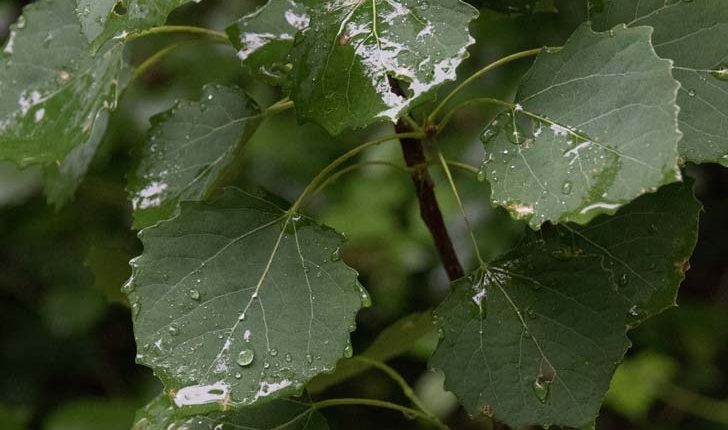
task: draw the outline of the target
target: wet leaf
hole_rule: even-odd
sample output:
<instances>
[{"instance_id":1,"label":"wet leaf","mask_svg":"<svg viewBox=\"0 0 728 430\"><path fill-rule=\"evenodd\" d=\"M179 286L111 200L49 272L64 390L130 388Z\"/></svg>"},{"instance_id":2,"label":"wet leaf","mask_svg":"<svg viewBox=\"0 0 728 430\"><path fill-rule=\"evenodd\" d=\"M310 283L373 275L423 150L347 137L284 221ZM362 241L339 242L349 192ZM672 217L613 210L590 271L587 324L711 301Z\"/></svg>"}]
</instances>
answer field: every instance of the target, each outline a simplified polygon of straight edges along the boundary
<instances>
[{"instance_id":1,"label":"wet leaf","mask_svg":"<svg viewBox=\"0 0 728 430\"><path fill-rule=\"evenodd\" d=\"M11 160L21 167L37 164L44 164L45 182L49 202L59 207L71 198L83 177L106 130L108 112L116 107L118 93L126 86L128 79L122 54L126 34L163 23L170 11L186 1L104 0L100 1L42 0L27 6L16 24L11 27L8 39L0 54L0 147L0 159Z\"/></svg>"},{"instance_id":2,"label":"wet leaf","mask_svg":"<svg viewBox=\"0 0 728 430\"><path fill-rule=\"evenodd\" d=\"M295 35L308 26L310 19L307 8L301 3L291 0L271 0L253 13L242 17L226 29L228 35L240 58L245 66L261 79L272 84L280 84L289 72L288 63L288 56L293 44Z\"/></svg>"},{"instance_id":3,"label":"wet leaf","mask_svg":"<svg viewBox=\"0 0 728 430\"><path fill-rule=\"evenodd\" d=\"M585 25L577 30L559 53L542 52L519 87L514 110L501 113L489 127L492 136L484 145L489 163L483 168L491 184L493 203L503 206L516 218L528 219L531 227L537 229L544 221L585 223L602 213L611 213L642 194L655 191L659 186L679 180L677 145L681 136L676 121L678 109L675 101L679 83L672 78L670 62L657 58L650 43L650 29L643 27L632 29L617 27L605 33L594 33Z\"/></svg>"},{"instance_id":4,"label":"wet leaf","mask_svg":"<svg viewBox=\"0 0 728 430\"><path fill-rule=\"evenodd\" d=\"M199 200L217 185L225 181L227 174L235 174L231 170L238 167L241 149L256 129L261 120L260 111L256 103L238 88L209 85L204 88L200 100L194 102L180 101L171 109L152 118L152 126L142 150L142 157L139 165L129 180L128 188L135 216L134 228L144 228L171 216L180 200Z\"/></svg>"},{"instance_id":5,"label":"wet leaf","mask_svg":"<svg viewBox=\"0 0 728 430\"><path fill-rule=\"evenodd\" d=\"M351 353L349 331L358 310L368 297L357 281L357 273L335 257L341 242L340 234L297 215L290 218L286 212L270 202L236 189L229 189L214 202L182 202L179 215L140 232L145 252L132 262L133 273L125 289L129 294L138 350L137 362L153 368L177 406L196 414L254 404L300 392L306 382L319 373L333 370L338 359Z\"/></svg>"},{"instance_id":6,"label":"wet leaf","mask_svg":"<svg viewBox=\"0 0 728 430\"><path fill-rule=\"evenodd\" d=\"M396 120L412 107L423 102L433 90L447 81L455 79L457 66L468 56L466 48L474 42L468 31L468 23L477 17L477 10L458 0L410 0L388 1L383 0L361 1L338 0L328 3L315 2L311 10L311 24L295 43L292 55L294 67L292 75L293 84L292 95L299 118L316 122L335 135L348 128L362 127L378 120ZM408 97L402 97L392 92L390 77L400 81Z\"/></svg>"},{"instance_id":7,"label":"wet leaf","mask_svg":"<svg viewBox=\"0 0 728 430\"><path fill-rule=\"evenodd\" d=\"M696 240L698 207L688 185L674 184L625 206L614 216L602 215L585 227L566 226L542 230L511 253L453 284L451 293L435 311L435 322L443 337L429 364L446 374L446 388L458 396L470 414L493 415L515 429L525 425L559 425L581 428L594 422L613 373L629 345L625 332L635 311L635 298L660 303L658 297L673 297L683 276L676 273L674 263L691 252ZM666 217L668 224L663 231L652 231L653 220ZM672 210L688 226L674 229ZM628 288L619 276L626 271L633 286ZM659 293L652 290L653 285L659 285ZM675 241L687 245L676 248ZM652 312L660 308L650 304Z\"/></svg>"},{"instance_id":8,"label":"wet leaf","mask_svg":"<svg viewBox=\"0 0 728 430\"><path fill-rule=\"evenodd\" d=\"M312 409L309 403L292 399L283 399L270 402L260 406L246 408L237 412L215 412L204 415L185 417L178 417L170 400L166 395L161 394L137 413L132 430L163 430L183 428L189 430L220 430L229 426L249 430L327 430L328 426L323 416Z\"/></svg>"},{"instance_id":9,"label":"wet leaf","mask_svg":"<svg viewBox=\"0 0 728 430\"><path fill-rule=\"evenodd\" d=\"M116 103L116 91L119 73L122 67L121 46L115 45L92 56L87 42L81 34L73 0L43 0L26 7L18 23L12 26L10 36L3 50L5 57L0 62L0 137L3 143L0 147L0 158L12 160L20 166L61 162L75 148L91 140L96 119L102 111L112 109Z\"/></svg>"},{"instance_id":10,"label":"wet leaf","mask_svg":"<svg viewBox=\"0 0 728 430\"><path fill-rule=\"evenodd\" d=\"M605 0L602 13L592 13L593 26L599 30L624 22L628 27L650 26L654 29L653 40L655 50L659 56L673 60L673 75L682 83L677 102L680 107L680 128L684 135L679 146L681 156L687 161L700 162L716 162L728 166L728 59L728 46L725 42L728 37L728 8L723 0L702 0L698 2L673 0L669 2L656 0L642 1L636 8L633 0Z\"/></svg>"}]
</instances>

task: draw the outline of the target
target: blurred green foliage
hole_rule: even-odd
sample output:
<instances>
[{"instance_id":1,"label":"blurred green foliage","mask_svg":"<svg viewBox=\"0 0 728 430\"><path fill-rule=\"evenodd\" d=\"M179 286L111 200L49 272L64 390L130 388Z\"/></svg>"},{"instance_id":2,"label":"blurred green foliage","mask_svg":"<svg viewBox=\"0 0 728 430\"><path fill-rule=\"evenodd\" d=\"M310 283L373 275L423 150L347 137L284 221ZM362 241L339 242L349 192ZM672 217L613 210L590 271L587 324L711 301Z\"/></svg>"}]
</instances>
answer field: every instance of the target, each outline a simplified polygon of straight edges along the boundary
<instances>
[{"instance_id":1,"label":"blurred green foliage","mask_svg":"<svg viewBox=\"0 0 728 430\"><path fill-rule=\"evenodd\" d=\"M151 115L166 109L177 99L196 99L204 83L236 83L265 107L280 97L273 88L255 83L229 48L194 44L180 48L141 77L123 95L119 109L112 116L110 129L73 203L59 210L47 206L36 170L17 171L5 162L0 167L0 429L128 429L135 410L157 395L161 387L147 369L134 364L135 348L129 311L118 291L129 272L128 259L142 251L131 226L131 209L123 189ZM728 227L728 169L715 165L689 166L688 173L697 179L696 193L705 205L698 246L679 298L680 307L667 311L630 333L635 347L615 378L598 429L672 430L681 428L724 429L728 427L698 416L699 410L684 411L668 398L673 386L716 399L728 399ZM434 307L447 292L447 279L421 220L409 176L398 169L373 165L341 177L316 198L305 211L350 237L341 256L361 273L361 281L371 292L375 307L361 311L353 339L355 351L363 351L383 328L406 315ZM321 168L344 151L374 135L386 133L390 126L382 125L332 138L314 124L296 126L292 113L267 119L247 146L239 186L250 189L259 184L291 200ZM484 11L471 28L477 41L459 73L462 77L490 62L515 51L564 42L580 18L548 12L508 16L500 12ZM525 225L513 222L503 210L490 207L487 188L469 173L456 172L456 178L485 258L496 256L517 243ZM470 420L441 388L441 378L426 371L426 357L433 350L436 337L433 332L418 341L410 352L389 362L416 386L423 399L455 429L492 429L494 425L485 419ZM476 106L456 114L441 145L449 158L479 165L482 152L477 133L497 112L493 107ZM256 8L261 2L211 0L182 7L169 21L219 29ZM393 412L349 407L324 411L333 429L413 429L421 426ZM396 385L375 370L369 370L316 396L374 397L407 404ZM467 230L439 169L432 169L436 190L449 229L464 266L473 267ZM497 70L458 97L485 95L508 98L530 63L526 59ZM178 37L167 35L137 41L125 55L135 65ZM0 42L21 9L21 0L1 0L0 5ZM362 160L383 160L403 165L397 146L382 147L366 153Z\"/></svg>"}]
</instances>

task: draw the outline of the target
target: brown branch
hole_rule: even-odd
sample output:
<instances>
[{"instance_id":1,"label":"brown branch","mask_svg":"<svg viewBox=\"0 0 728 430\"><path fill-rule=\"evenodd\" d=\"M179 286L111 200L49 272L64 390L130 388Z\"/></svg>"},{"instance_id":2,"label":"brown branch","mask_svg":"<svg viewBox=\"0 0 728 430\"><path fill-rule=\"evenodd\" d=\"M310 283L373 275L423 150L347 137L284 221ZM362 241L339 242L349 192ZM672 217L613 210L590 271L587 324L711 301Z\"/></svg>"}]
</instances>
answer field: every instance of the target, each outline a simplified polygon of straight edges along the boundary
<instances>
[{"instance_id":1,"label":"brown branch","mask_svg":"<svg viewBox=\"0 0 728 430\"><path fill-rule=\"evenodd\" d=\"M411 178L414 184L419 203L421 217L429 230L440 258L450 280L458 279L464 276L464 272L456 254L443 219L434 191L434 184L427 170L427 162L422 141L414 138L399 139L400 141L405 161L408 167L412 168ZM395 128L398 133L405 133L413 131L409 124L401 119L396 123Z\"/></svg>"}]
</instances>

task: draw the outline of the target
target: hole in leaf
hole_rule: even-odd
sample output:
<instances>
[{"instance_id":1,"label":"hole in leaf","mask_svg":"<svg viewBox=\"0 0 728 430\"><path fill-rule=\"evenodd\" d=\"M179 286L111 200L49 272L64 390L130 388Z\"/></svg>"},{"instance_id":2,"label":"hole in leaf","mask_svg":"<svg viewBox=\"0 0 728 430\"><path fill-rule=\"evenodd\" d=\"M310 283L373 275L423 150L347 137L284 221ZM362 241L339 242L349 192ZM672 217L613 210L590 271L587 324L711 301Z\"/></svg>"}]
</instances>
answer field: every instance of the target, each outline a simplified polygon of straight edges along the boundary
<instances>
[{"instance_id":1,"label":"hole in leaf","mask_svg":"<svg viewBox=\"0 0 728 430\"><path fill-rule=\"evenodd\" d=\"M121 16L125 15L127 12L127 8L123 1L118 1L115 5L113 9L113 13L114 13Z\"/></svg>"}]
</instances>

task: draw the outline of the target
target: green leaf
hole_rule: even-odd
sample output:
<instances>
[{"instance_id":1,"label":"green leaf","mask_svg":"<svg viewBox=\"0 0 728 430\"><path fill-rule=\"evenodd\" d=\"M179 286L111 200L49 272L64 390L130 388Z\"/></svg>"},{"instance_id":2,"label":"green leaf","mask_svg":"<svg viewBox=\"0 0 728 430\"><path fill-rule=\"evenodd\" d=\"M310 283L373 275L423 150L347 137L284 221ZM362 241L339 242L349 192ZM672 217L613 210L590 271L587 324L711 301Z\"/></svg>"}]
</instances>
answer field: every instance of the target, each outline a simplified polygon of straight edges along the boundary
<instances>
[{"instance_id":1,"label":"green leaf","mask_svg":"<svg viewBox=\"0 0 728 430\"><path fill-rule=\"evenodd\" d=\"M684 136L679 146L680 154L686 161L701 162L718 162L728 167L728 61L728 47L725 42L728 37L728 10L724 0L678 1L673 0L669 2L656 0L642 1L635 7L634 0L605 0L603 11L592 14L593 26L599 29L607 28L619 23L625 23L629 26L650 26L654 28L653 41L655 50L659 56L673 60L673 75L682 83L677 102L680 107L680 128Z\"/></svg>"},{"instance_id":2,"label":"green leaf","mask_svg":"<svg viewBox=\"0 0 728 430\"><path fill-rule=\"evenodd\" d=\"M357 273L340 261L338 254L341 238L337 233L299 215L292 216L272 203L236 189L228 189L214 202L182 202L179 215L142 231L140 235L145 248L144 254L132 261L132 276L125 288L131 304L138 351L137 361L152 368L162 380L177 406L199 413L253 404L299 392L307 381L321 372L332 371L338 359L351 354L349 327L353 325L356 313L368 297L357 281Z\"/></svg>"},{"instance_id":3,"label":"green leaf","mask_svg":"<svg viewBox=\"0 0 728 430\"><path fill-rule=\"evenodd\" d=\"M313 409L310 404L292 399L281 399L258 406L246 408L236 412L217 412L184 418L175 416L175 411L170 399L163 394L153 400L137 413L132 430L164 430L182 428L188 430L218 430L230 427L238 429L255 430L327 430L328 426L324 417Z\"/></svg>"},{"instance_id":4,"label":"green leaf","mask_svg":"<svg viewBox=\"0 0 728 430\"><path fill-rule=\"evenodd\" d=\"M613 286L630 302L630 325L634 325L670 307L675 306L678 287L684 278L698 235L698 220L702 205L693 195L690 184L672 184L661 188L657 193L640 197L613 216L602 216L586 226L563 225L558 231L564 254L595 254L603 256L605 269L609 271Z\"/></svg>"},{"instance_id":5,"label":"green leaf","mask_svg":"<svg viewBox=\"0 0 728 430\"><path fill-rule=\"evenodd\" d=\"M93 126L93 130L87 141L71 150L60 165L52 164L44 167L43 172L44 187L48 203L59 208L72 199L78 187L84 178L97 150L103 139L108 124L109 114L105 110L100 112Z\"/></svg>"},{"instance_id":6,"label":"green leaf","mask_svg":"<svg viewBox=\"0 0 728 430\"><path fill-rule=\"evenodd\" d=\"M307 8L303 4L290 0L272 0L254 12L239 19L226 29L228 35L231 41L244 65L260 78L273 84L281 83L288 73L287 66L289 53L293 45L295 35L308 26L310 19Z\"/></svg>"},{"instance_id":7,"label":"green leaf","mask_svg":"<svg viewBox=\"0 0 728 430\"><path fill-rule=\"evenodd\" d=\"M201 99L195 102L180 101L170 110L152 118L152 128L144 145L140 164L129 180L128 188L134 211L134 228L144 228L171 216L180 200L200 200L221 181L237 167L243 146L257 128L261 119L260 111L256 103L238 88L213 85L204 87Z\"/></svg>"},{"instance_id":8,"label":"green leaf","mask_svg":"<svg viewBox=\"0 0 728 430\"><path fill-rule=\"evenodd\" d=\"M490 182L492 202L503 206L516 218L528 219L531 227L537 229L544 221L585 223L602 213L614 213L617 209L640 195L654 191L661 185L679 180L677 145L681 136L676 121L678 109L675 103L679 83L672 78L670 62L656 57L650 42L650 29L645 27L630 29L618 27L604 33L594 33L585 25L577 30L558 53L542 52L519 88L514 111L503 112L483 133L486 161L483 168Z\"/></svg>"},{"instance_id":9,"label":"green leaf","mask_svg":"<svg viewBox=\"0 0 728 430\"><path fill-rule=\"evenodd\" d=\"M372 343L360 356L374 360L384 362L408 352L416 342L426 335L435 331L432 322L431 312L413 314L399 320L382 331ZM308 383L306 388L309 393L315 393L322 392L330 387L370 369L371 365L359 360L342 360L337 364L335 373L329 374L321 374Z\"/></svg>"},{"instance_id":10,"label":"green leaf","mask_svg":"<svg viewBox=\"0 0 728 430\"><path fill-rule=\"evenodd\" d=\"M301 120L311 120L321 125L332 134L337 134L345 129L365 126L377 120L396 120L414 106L423 102L431 91L447 81L455 80L457 67L468 54L466 48L474 42L468 31L468 23L477 17L477 10L458 0L409 0L387 1L383 0L355 1L338 0L333 2L315 2L311 10L311 26L300 35L293 49L293 87L291 97L295 102L297 114ZM402 97L391 91L390 78L401 81L408 98Z\"/></svg>"},{"instance_id":11,"label":"green leaf","mask_svg":"<svg viewBox=\"0 0 728 430\"><path fill-rule=\"evenodd\" d=\"M566 226L543 230L539 239L538 234L510 254L454 283L451 293L435 312L437 326L442 338L430 364L446 373L446 387L457 395L470 413L492 415L514 428L529 424L570 426L580 428L594 422L614 369L629 345L626 335L628 320L635 312L634 296L649 296L649 287L630 278L633 289L618 276L625 266L640 272L628 274L663 283L659 288L675 292L682 277L662 273L663 266L675 270L674 263L685 253L683 247L673 247L674 242L695 244L699 205L694 204L689 185L673 184L656 193L644 196L622 209L614 216L603 215L584 227ZM665 218L670 210L685 215L691 228L672 230L673 220L669 219L663 231L652 231L655 220ZM611 263L623 259L623 268ZM680 207L685 205L691 208L685 214ZM604 236L608 227L612 237Z\"/></svg>"},{"instance_id":12,"label":"green leaf","mask_svg":"<svg viewBox=\"0 0 728 430\"><path fill-rule=\"evenodd\" d=\"M6 57L0 60L0 125L0 159L8 159L23 167L32 164L56 163L64 160L70 151L92 139L93 124L103 110L113 109L116 104L116 91L118 75L122 67L121 44L116 44L93 56L89 52L88 44L81 34L73 0L43 0L26 7L21 18L11 29L10 36L3 50Z\"/></svg>"},{"instance_id":13,"label":"green leaf","mask_svg":"<svg viewBox=\"0 0 728 430\"><path fill-rule=\"evenodd\" d=\"M199 2L203 0L78 0L76 11L84 33L88 41L95 50L112 40L124 40L127 35L156 26L164 24L170 12L176 8L192 1Z\"/></svg>"}]
</instances>

